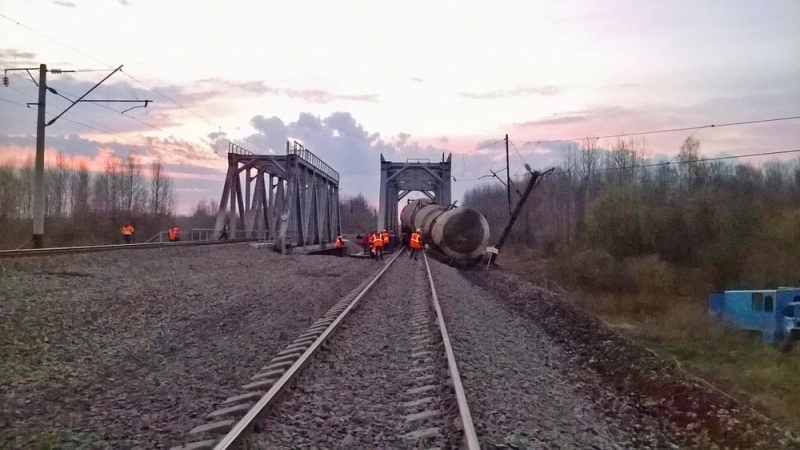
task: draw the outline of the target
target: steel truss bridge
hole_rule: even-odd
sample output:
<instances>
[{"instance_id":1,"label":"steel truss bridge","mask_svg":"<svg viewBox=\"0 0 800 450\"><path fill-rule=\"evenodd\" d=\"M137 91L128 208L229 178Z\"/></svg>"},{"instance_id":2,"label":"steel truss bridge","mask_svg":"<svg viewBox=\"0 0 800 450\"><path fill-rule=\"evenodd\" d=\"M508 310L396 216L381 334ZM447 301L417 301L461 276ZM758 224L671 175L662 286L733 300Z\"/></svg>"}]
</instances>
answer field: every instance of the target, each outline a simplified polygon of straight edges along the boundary
<instances>
[{"instance_id":1,"label":"steel truss bridge","mask_svg":"<svg viewBox=\"0 0 800 450\"><path fill-rule=\"evenodd\" d=\"M215 234L219 237L226 222L230 234L258 240L274 246L276 250L285 253L295 247L322 249L332 246L341 229L339 206L339 173L296 141L287 141L285 155L266 155L256 154L230 142L228 146L228 169L216 219Z\"/></svg>"}]
</instances>

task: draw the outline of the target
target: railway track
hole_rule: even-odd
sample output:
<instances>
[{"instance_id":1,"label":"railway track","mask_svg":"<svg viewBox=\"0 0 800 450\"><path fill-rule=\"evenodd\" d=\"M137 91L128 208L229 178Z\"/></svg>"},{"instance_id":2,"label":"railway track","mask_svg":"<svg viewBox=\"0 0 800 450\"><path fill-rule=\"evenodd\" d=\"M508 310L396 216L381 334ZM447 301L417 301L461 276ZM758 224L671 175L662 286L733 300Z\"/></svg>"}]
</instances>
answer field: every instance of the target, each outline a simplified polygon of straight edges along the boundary
<instances>
[{"instance_id":1,"label":"railway track","mask_svg":"<svg viewBox=\"0 0 800 450\"><path fill-rule=\"evenodd\" d=\"M225 400L187 435L185 443L172 449L272 448L289 445L329 446L333 442L319 439L343 439L337 445L408 447L479 448L468 405L426 257L420 262L399 258L399 252L374 276L346 295L309 328L281 351L242 387L242 393ZM321 397L335 398L322 408L317 404ZM353 431L350 424L360 424L367 432ZM352 402L340 397L356 392ZM341 415L353 418L342 423Z\"/></svg>"},{"instance_id":2,"label":"railway track","mask_svg":"<svg viewBox=\"0 0 800 450\"><path fill-rule=\"evenodd\" d=\"M164 247L187 246L212 245L220 245L245 242L251 241L246 239L234 239L223 241L194 241L162 242L127 244L97 245L91 246L61 247L57 247L34 249L6 250L0 250L0 258L7 257L41 256L105 251L122 250L150 249Z\"/></svg>"}]
</instances>

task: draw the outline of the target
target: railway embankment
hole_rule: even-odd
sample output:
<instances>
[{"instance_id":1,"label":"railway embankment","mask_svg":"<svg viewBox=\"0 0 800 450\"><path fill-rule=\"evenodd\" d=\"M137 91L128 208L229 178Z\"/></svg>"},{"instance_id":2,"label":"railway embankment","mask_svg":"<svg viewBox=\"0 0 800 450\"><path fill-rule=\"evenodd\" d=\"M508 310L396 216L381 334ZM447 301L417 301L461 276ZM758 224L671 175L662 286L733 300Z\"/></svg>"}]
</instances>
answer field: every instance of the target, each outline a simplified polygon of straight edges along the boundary
<instances>
[{"instance_id":1,"label":"railway embankment","mask_svg":"<svg viewBox=\"0 0 800 450\"><path fill-rule=\"evenodd\" d=\"M622 422L631 434L652 433L654 437L667 436L682 447L721 448L791 448L800 444L797 435L779 422L771 420L748 405L705 381L686 372L674 360L663 357L606 325L603 321L564 296L525 281L518 276L502 270L468 272L465 276L479 286L495 294L505 307L534 324L552 341L559 346L573 369L565 375L600 407L606 417L630 417L635 419Z\"/></svg>"},{"instance_id":2,"label":"railway embankment","mask_svg":"<svg viewBox=\"0 0 800 450\"><path fill-rule=\"evenodd\" d=\"M224 246L177 247L134 251L118 251L0 260L0 413L0 448L78 448L86 446L113 448L160 448L180 440L185 433L226 397L234 394L267 359L292 340L297 330L306 328L342 296L379 268L375 262L350 258L312 258L301 255L285 256L239 244Z\"/></svg>"}]
</instances>

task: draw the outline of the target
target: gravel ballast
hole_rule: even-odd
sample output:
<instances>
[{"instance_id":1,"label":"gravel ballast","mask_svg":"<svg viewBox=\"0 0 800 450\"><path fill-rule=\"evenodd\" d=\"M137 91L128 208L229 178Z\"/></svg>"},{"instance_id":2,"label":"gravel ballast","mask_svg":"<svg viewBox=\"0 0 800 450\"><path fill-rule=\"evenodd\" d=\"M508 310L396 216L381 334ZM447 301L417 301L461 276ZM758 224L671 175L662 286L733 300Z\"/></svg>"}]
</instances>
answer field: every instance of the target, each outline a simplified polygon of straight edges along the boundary
<instances>
[{"instance_id":1,"label":"gravel ballast","mask_svg":"<svg viewBox=\"0 0 800 450\"><path fill-rule=\"evenodd\" d=\"M165 448L182 443L186 432L199 423L221 400L238 393L257 369L344 295L378 270L378 264L369 260L298 255L285 256L244 244L218 246L182 247L0 260L0 448L56 447L61 448Z\"/></svg>"},{"instance_id":2,"label":"gravel ballast","mask_svg":"<svg viewBox=\"0 0 800 450\"><path fill-rule=\"evenodd\" d=\"M631 447L642 448L647 445L661 448L798 448L800 441L789 432L707 384L680 371L675 365L665 361L606 327L602 322L552 292L533 285L501 270L473 270L461 274L492 295L493 308L502 308L506 317L513 317L530 335L543 336L560 350L559 370L577 391L583 392L597 411L612 421ZM457 301L446 302L451 313L447 318L458 323L457 312L464 310ZM455 343L459 344L459 334L451 330ZM495 327L494 322L487 320L484 326ZM477 331L465 329L466 336ZM529 351L543 352L544 347Z\"/></svg>"},{"instance_id":3,"label":"gravel ballast","mask_svg":"<svg viewBox=\"0 0 800 450\"><path fill-rule=\"evenodd\" d=\"M634 446L638 448L656 443L657 439L646 432L633 436L623 431L619 422L605 417L596 404L576 387L574 368L560 349L535 323L508 310L495 296L465 280L456 269L431 261L432 272L476 428L482 448L622 448ZM596 377L584 377L583 383L597 382Z\"/></svg>"},{"instance_id":4,"label":"gravel ballast","mask_svg":"<svg viewBox=\"0 0 800 450\"><path fill-rule=\"evenodd\" d=\"M347 317L322 351L298 378L296 384L264 418L248 441L246 448L418 448L448 448L447 426L458 415L445 383L446 363L436 325L423 261L412 261L402 255ZM422 350L414 338L421 333L430 335L431 344ZM432 434L429 438L418 439L426 430ZM421 320L424 324L421 329L414 323ZM417 401L419 406L407 405Z\"/></svg>"}]
</instances>

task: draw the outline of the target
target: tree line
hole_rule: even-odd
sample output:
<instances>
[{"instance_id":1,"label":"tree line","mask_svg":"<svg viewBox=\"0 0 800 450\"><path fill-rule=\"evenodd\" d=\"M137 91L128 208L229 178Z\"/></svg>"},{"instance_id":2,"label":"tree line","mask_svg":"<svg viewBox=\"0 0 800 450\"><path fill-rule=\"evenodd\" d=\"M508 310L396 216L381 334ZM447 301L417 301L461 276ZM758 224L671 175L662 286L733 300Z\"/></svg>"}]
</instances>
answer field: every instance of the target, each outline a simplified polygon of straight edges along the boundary
<instances>
[{"instance_id":1,"label":"tree line","mask_svg":"<svg viewBox=\"0 0 800 450\"><path fill-rule=\"evenodd\" d=\"M524 208L510 237L510 243L538 250L541 255L558 260L576 284L591 284L604 289L625 289L625 276L631 269L666 273L677 285L688 278L704 280L713 288L762 288L797 284L800 272L800 160L771 161L758 165L735 161L702 161L700 141L687 137L676 158L668 163L654 163L644 140L621 137L602 145L595 139L586 139L564 151L559 165L552 175L542 179ZM510 216L507 210L496 205L506 205L506 187L499 185L477 187L466 194L464 203L486 214L495 240ZM521 191L528 179L518 179L515 184Z\"/></svg>"},{"instance_id":2,"label":"tree line","mask_svg":"<svg viewBox=\"0 0 800 450\"><path fill-rule=\"evenodd\" d=\"M137 155L131 154L125 157L109 156L102 172L91 172L86 162L72 163L63 153L58 153L54 162L45 167L45 244L56 246L115 242L119 237L119 229L124 222L133 222L139 239L146 239L166 226L173 216L177 201L173 183L160 160L144 166ZM4 232L0 234L0 247L5 248L16 248L26 243L30 238L33 213L34 183L34 158L30 156L25 159L8 161L0 166L0 226Z\"/></svg>"}]
</instances>

